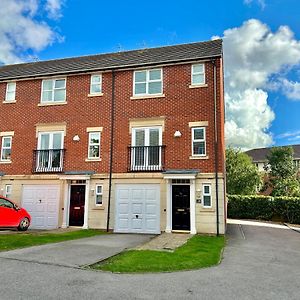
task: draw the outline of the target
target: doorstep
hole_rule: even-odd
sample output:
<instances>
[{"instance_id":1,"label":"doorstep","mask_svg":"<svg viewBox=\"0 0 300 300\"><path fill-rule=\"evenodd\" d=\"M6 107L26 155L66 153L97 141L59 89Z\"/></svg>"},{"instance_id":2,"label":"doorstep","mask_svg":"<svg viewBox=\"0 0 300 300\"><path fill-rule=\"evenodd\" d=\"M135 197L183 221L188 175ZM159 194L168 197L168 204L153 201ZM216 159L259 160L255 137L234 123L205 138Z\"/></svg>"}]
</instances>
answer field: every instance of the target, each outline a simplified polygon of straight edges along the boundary
<instances>
[{"instance_id":1,"label":"doorstep","mask_svg":"<svg viewBox=\"0 0 300 300\"><path fill-rule=\"evenodd\" d=\"M168 233L162 233L162 234L152 239L148 242L141 246L136 247L135 250L146 250L165 251L173 251L184 244L193 236L192 234Z\"/></svg>"}]
</instances>

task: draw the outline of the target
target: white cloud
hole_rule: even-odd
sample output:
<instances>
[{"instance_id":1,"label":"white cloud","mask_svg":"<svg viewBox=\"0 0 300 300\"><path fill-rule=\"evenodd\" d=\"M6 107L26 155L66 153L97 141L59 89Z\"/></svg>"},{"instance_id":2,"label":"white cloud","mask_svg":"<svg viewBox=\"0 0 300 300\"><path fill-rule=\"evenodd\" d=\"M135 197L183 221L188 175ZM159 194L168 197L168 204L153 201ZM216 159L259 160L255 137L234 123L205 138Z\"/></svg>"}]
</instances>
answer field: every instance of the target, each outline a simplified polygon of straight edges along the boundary
<instances>
[{"instance_id":1,"label":"white cloud","mask_svg":"<svg viewBox=\"0 0 300 300\"><path fill-rule=\"evenodd\" d=\"M224 45L225 82L226 120L226 144L236 146L243 148L250 148L268 146L274 142L272 136L268 131L275 116L267 101L268 95L267 91L270 88L283 90L283 74L287 73L289 69L300 63L300 42L295 39L292 31L286 26L281 26L276 32L272 32L269 27L258 20L252 19L243 23L241 27L225 30L223 35ZM295 93L290 92L290 94L295 96Z\"/></svg>"},{"instance_id":2,"label":"white cloud","mask_svg":"<svg viewBox=\"0 0 300 300\"><path fill-rule=\"evenodd\" d=\"M283 92L289 99L294 100L300 100L300 82L296 82L290 81L286 79L282 79L281 84L282 82L281 88Z\"/></svg>"},{"instance_id":3,"label":"white cloud","mask_svg":"<svg viewBox=\"0 0 300 300\"><path fill-rule=\"evenodd\" d=\"M8 64L22 62L27 52L37 52L52 44L55 40L59 40L59 36L55 32L45 21L41 21L37 19L37 15L41 16L43 12L41 1L37 0L1 0L0 21L0 64Z\"/></svg>"},{"instance_id":4,"label":"white cloud","mask_svg":"<svg viewBox=\"0 0 300 300\"><path fill-rule=\"evenodd\" d=\"M47 12L48 12L48 16L51 18L56 19L60 18L62 16L61 11L62 7L64 3L64 0L47 0L46 3L45 7Z\"/></svg>"},{"instance_id":5,"label":"white cloud","mask_svg":"<svg viewBox=\"0 0 300 300\"><path fill-rule=\"evenodd\" d=\"M260 9L264 9L266 6L265 0L244 0L244 4L249 5L250 5L254 2L255 2L262 8Z\"/></svg>"},{"instance_id":6,"label":"white cloud","mask_svg":"<svg viewBox=\"0 0 300 300\"><path fill-rule=\"evenodd\" d=\"M286 139L284 138L292 139L296 137L297 137L297 140L300 135L300 130L295 130L297 131L291 131L285 132L275 137L278 139Z\"/></svg>"}]
</instances>

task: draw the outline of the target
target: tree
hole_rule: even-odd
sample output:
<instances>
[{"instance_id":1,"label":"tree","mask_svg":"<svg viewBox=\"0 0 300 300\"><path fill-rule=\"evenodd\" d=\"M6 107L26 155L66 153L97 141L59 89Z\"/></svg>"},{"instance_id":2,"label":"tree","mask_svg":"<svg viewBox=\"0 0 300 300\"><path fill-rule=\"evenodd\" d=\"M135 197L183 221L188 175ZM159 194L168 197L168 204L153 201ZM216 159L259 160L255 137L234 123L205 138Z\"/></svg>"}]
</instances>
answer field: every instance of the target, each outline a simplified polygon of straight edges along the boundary
<instances>
[{"instance_id":1,"label":"tree","mask_svg":"<svg viewBox=\"0 0 300 300\"><path fill-rule=\"evenodd\" d=\"M252 164L251 158L246 154L237 149L229 148L226 151L226 174L227 194L241 194L245 195L256 194L256 192L259 188L261 184L261 177L259 172L256 166Z\"/></svg>"},{"instance_id":2,"label":"tree","mask_svg":"<svg viewBox=\"0 0 300 300\"><path fill-rule=\"evenodd\" d=\"M265 169L268 173L269 180L269 184L272 188L271 196L300 196L300 183L297 169L294 164L293 160L293 156L294 152L292 147L273 147L267 157L268 163L265 167Z\"/></svg>"}]
</instances>

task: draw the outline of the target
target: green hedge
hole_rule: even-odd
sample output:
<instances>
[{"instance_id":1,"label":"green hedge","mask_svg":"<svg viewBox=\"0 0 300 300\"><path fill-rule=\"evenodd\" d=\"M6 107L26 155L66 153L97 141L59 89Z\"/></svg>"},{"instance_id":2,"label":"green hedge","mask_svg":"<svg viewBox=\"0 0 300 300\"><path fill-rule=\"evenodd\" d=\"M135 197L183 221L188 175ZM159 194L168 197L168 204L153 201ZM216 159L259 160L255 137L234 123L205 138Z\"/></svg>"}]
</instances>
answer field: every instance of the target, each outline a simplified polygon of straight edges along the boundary
<instances>
[{"instance_id":1,"label":"green hedge","mask_svg":"<svg viewBox=\"0 0 300 300\"><path fill-rule=\"evenodd\" d=\"M252 219L269 220L279 220L285 222L296 224L300 224L300 198L288 197L276 197L256 195L247 196L243 195L228 195L228 217L231 218Z\"/></svg>"}]
</instances>

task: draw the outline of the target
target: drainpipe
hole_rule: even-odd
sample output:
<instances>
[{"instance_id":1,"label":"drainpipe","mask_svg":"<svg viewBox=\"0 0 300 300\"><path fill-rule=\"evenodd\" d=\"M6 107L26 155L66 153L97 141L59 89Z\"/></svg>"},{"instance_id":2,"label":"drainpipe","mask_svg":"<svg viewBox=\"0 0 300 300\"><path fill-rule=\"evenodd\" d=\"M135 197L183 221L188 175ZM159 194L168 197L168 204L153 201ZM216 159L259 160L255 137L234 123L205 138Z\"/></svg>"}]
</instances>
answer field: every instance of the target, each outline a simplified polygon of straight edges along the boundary
<instances>
[{"instance_id":1,"label":"drainpipe","mask_svg":"<svg viewBox=\"0 0 300 300\"><path fill-rule=\"evenodd\" d=\"M214 90L214 137L215 167L215 176L216 196L216 222L217 236L219 236L219 197L218 190L219 192L218 181L218 141L217 120L217 91L216 64L216 60L211 60L211 62L213 66L213 70Z\"/></svg>"},{"instance_id":2,"label":"drainpipe","mask_svg":"<svg viewBox=\"0 0 300 300\"><path fill-rule=\"evenodd\" d=\"M111 128L110 147L110 161L109 180L109 187L108 202L107 219L107 223L106 230L108 233L109 229L110 214L111 194L112 179L113 165L113 157L114 137L114 133L115 115L114 117L115 111L115 72L116 71L112 70L112 94L111 119Z\"/></svg>"}]
</instances>

